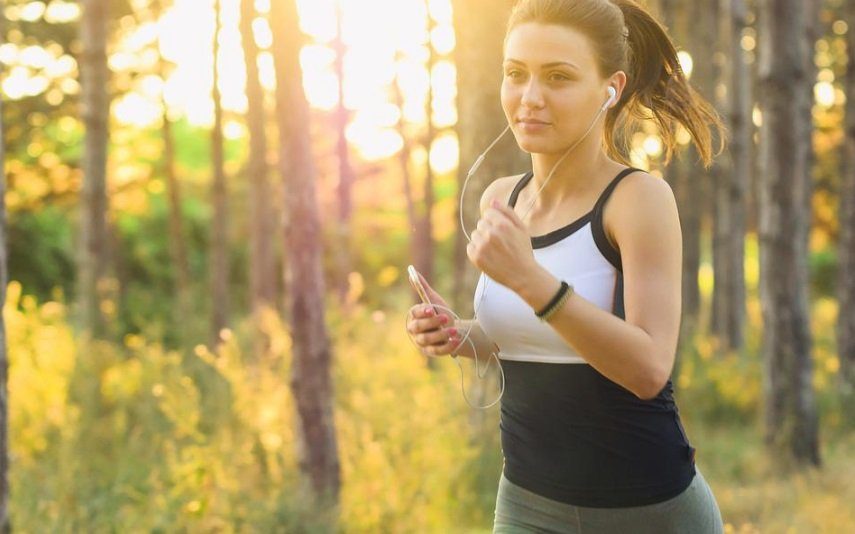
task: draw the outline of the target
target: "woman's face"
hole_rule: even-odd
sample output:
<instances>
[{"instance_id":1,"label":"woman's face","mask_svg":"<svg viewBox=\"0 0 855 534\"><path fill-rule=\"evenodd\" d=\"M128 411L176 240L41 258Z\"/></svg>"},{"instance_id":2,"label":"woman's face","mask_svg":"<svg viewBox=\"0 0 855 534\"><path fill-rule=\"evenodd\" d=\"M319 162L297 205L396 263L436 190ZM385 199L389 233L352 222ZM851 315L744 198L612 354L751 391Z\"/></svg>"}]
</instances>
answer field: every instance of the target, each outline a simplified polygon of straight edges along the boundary
<instances>
[{"instance_id":1,"label":"woman's face","mask_svg":"<svg viewBox=\"0 0 855 534\"><path fill-rule=\"evenodd\" d=\"M521 24L512 29L506 40L501 91L502 107L520 147L528 153L552 153L563 152L583 135L608 97L608 80L600 77L591 43L582 33L565 26L532 22ZM593 129L589 136L598 135Z\"/></svg>"}]
</instances>

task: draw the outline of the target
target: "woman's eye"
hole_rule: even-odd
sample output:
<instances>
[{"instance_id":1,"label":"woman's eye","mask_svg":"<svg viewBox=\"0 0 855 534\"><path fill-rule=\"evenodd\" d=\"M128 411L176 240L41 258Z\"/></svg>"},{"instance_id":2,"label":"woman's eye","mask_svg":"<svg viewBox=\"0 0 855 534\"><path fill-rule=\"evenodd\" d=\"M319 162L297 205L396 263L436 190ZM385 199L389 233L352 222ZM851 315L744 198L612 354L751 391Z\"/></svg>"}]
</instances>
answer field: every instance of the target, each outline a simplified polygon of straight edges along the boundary
<instances>
[{"instance_id":1,"label":"woman's eye","mask_svg":"<svg viewBox=\"0 0 855 534\"><path fill-rule=\"evenodd\" d=\"M558 73L553 73L550 77L551 80L560 81L566 81L570 79L570 78L562 74Z\"/></svg>"},{"instance_id":2,"label":"woman's eye","mask_svg":"<svg viewBox=\"0 0 855 534\"><path fill-rule=\"evenodd\" d=\"M510 78L515 78L520 74L519 71L513 70L511 71L506 72L506 76Z\"/></svg>"}]
</instances>

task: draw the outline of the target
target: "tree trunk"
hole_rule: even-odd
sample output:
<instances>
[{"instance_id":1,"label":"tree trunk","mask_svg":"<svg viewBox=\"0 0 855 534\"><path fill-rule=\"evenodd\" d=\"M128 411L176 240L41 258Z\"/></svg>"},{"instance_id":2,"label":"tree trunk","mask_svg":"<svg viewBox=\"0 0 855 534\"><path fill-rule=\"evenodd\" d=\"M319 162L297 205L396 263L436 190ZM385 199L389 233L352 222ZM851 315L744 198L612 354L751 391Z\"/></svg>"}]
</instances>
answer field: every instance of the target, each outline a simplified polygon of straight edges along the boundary
<instances>
[{"instance_id":1,"label":"tree trunk","mask_svg":"<svg viewBox=\"0 0 855 534\"><path fill-rule=\"evenodd\" d=\"M106 168L110 102L107 90L108 75L106 51L106 21L108 16L106 0L84 0L81 21L81 39L84 52L81 58L80 72L81 78L81 113L85 128L84 152L81 164L83 173L83 195L80 209L81 223L81 243L79 261L79 302L83 327L89 330L94 337L101 338L107 334L107 324L101 305L108 296L107 266L109 265L106 221L107 215Z\"/></svg>"},{"instance_id":2,"label":"tree trunk","mask_svg":"<svg viewBox=\"0 0 855 534\"><path fill-rule=\"evenodd\" d=\"M463 225L470 236L480 217L480 197L487 186L498 178L519 173L531 168L530 155L521 150L515 140L512 131L508 130L486 157L482 164L463 189L467 173L478 157L507 126L508 122L501 107L500 92L502 80L503 43L508 16L515 2L511 0L453 0L453 20L456 42L454 53L457 72L457 100L458 118L456 130L459 141L458 196L458 207L455 211L456 221L460 220L459 196L463 192ZM462 227L455 233L452 286L449 303L462 318L472 317L474 312L473 295L480 273L469 261L466 252L467 241ZM501 385L497 367L493 365L489 380L474 379L468 395L475 405L486 405L488 392L498 391ZM484 410L473 410L469 418L474 437L479 437L486 422ZM478 369L484 369L493 357L489 354L478 354Z\"/></svg>"},{"instance_id":3,"label":"tree trunk","mask_svg":"<svg viewBox=\"0 0 855 534\"><path fill-rule=\"evenodd\" d=\"M168 112L168 105L165 98L161 96L163 131L163 174L166 184L168 194L170 255L175 271L176 308L173 314L173 320L177 324L192 312L190 304L190 273L186 242L184 234L183 225L181 185L178 179L175 168L175 150L171 119ZM160 77L165 80L168 74L168 65L162 57L160 63ZM158 2L153 5L157 11L155 15L155 20L159 20L164 10L162 2ZM186 329L181 329L182 345L187 346L191 343Z\"/></svg>"},{"instance_id":4,"label":"tree trunk","mask_svg":"<svg viewBox=\"0 0 855 534\"><path fill-rule=\"evenodd\" d=\"M256 16L253 0L241 0L240 30L246 69L246 89L248 105L247 120L250 147L246 170L249 188L250 246L250 303L256 330L255 352L257 357L269 350L270 341L260 328L264 309L275 309L276 291L275 259L273 250L274 220L266 157L267 153L265 126L264 93L260 82L257 64L258 48L253 34L252 23Z\"/></svg>"},{"instance_id":5,"label":"tree trunk","mask_svg":"<svg viewBox=\"0 0 855 534\"><path fill-rule=\"evenodd\" d=\"M218 61L219 45L218 40L221 28L220 17L220 0L214 0L215 24L213 51L213 80L212 95L214 107L214 123L211 134L213 180L212 189L213 219L211 223L211 273L212 307L211 346L216 347L220 340L221 331L227 326L229 313L227 196L224 166L222 120L222 108L219 87L219 74Z\"/></svg>"},{"instance_id":6,"label":"tree trunk","mask_svg":"<svg viewBox=\"0 0 855 534\"><path fill-rule=\"evenodd\" d=\"M701 252L701 224L704 211L703 190L704 172L700 171L697 163L699 156L692 144L682 149L682 155L675 159L664 175L674 189L680 217L683 240L683 252L682 279L681 342L691 342L693 334L700 323L700 292L698 280ZM689 19L696 20L697 14L691 9L683 9L681 4L673 0L663 0L661 6L667 27L675 37L679 49L687 49L695 59L702 56L696 42L697 38L689 30ZM702 91L697 81L705 76L703 66L698 74L698 62L696 59L691 82Z\"/></svg>"},{"instance_id":7,"label":"tree trunk","mask_svg":"<svg viewBox=\"0 0 855 534\"><path fill-rule=\"evenodd\" d=\"M341 24L343 13L340 4L336 4L337 24L337 32L334 44L336 53L335 67L338 83L338 103L334 117L335 127L337 138L337 152L339 175L337 190L339 211L337 225L337 244L335 248L337 269L338 274L335 279L336 291L340 303L345 304L349 286L349 275L352 269L351 247L352 190L355 179L355 173L350 161L349 152L349 146L345 133L350 118L350 114L344 104L344 65L343 61L346 48L343 42Z\"/></svg>"},{"instance_id":8,"label":"tree trunk","mask_svg":"<svg viewBox=\"0 0 855 534\"><path fill-rule=\"evenodd\" d=\"M8 423L9 419L8 386L8 362L6 332L4 316L0 312L0 532L11 532L11 521L9 511L9 476ZM5 196L6 190L5 173L0 178L0 306L4 306L6 301L6 290L8 278ZM0 169L5 169L5 134L2 120L0 120ZM2 100L0 99L0 117L3 117Z\"/></svg>"},{"instance_id":9,"label":"tree trunk","mask_svg":"<svg viewBox=\"0 0 855 534\"><path fill-rule=\"evenodd\" d=\"M764 384L766 441L774 458L783 466L794 464L819 464L817 416L812 385L811 342L808 319L808 234L810 207L811 173L808 167L812 128L805 113L806 99L812 98L813 81L808 64L812 60L813 46L805 36L804 27L812 13L800 0L763 0L760 7L760 98L762 109L759 235L760 239L760 289L764 326Z\"/></svg>"},{"instance_id":10,"label":"tree trunk","mask_svg":"<svg viewBox=\"0 0 855 534\"><path fill-rule=\"evenodd\" d=\"M855 408L855 99L850 96L855 94L855 0L847 0L845 7L845 19L851 29L847 34L847 54L850 59L847 64L845 83L845 94L850 95L846 102L845 117L844 168L841 174L839 216L838 267L839 265L838 289L839 307L837 329L838 354L841 361L840 385L844 401L844 413L852 413Z\"/></svg>"},{"instance_id":11,"label":"tree trunk","mask_svg":"<svg viewBox=\"0 0 855 534\"><path fill-rule=\"evenodd\" d=\"M751 163L749 151L751 142L750 76L741 42L743 29L747 26L745 0L722 0L720 5L722 17L724 54L728 59L723 77L727 88L727 95L722 104L732 137L730 148L730 158L717 174L715 232L715 296L713 300L713 324L724 348L736 350L743 345L743 323L745 315L745 289L744 256L746 205L746 193L750 179Z\"/></svg>"},{"instance_id":12,"label":"tree trunk","mask_svg":"<svg viewBox=\"0 0 855 534\"><path fill-rule=\"evenodd\" d=\"M453 4L454 24L456 38L455 61L457 66L458 88L457 95L458 121L456 127L460 149L458 177L461 189L469 169L476 159L508 125L500 101L500 90L502 79L503 43L507 19L514 2L510 0L454 0ZM467 233L472 233L480 216L480 197L488 184L500 177L516 174L531 168L530 156L521 150L514 139L512 132L508 131L492 150L467 184L463 201L464 223ZM460 228L455 237L454 256L454 274L452 294L453 306L462 317L471 316L474 305L472 295L480 273L469 263L466 253L467 240ZM460 219L459 208L455 215Z\"/></svg>"},{"instance_id":13,"label":"tree trunk","mask_svg":"<svg viewBox=\"0 0 855 534\"><path fill-rule=\"evenodd\" d=\"M304 481L311 482L311 495L323 509L331 510L334 518L338 515L340 484L340 471L333 415L333 392L330 372L332 352L324 319L324 282L321 267L322 239L315 187L316 176L309 134L309 110L303 89L299 58L302 36L298 26L296 2L271 2L271 18L274 42L273 48L277 85L276 93L277 115L280 131L280 148L279 167L284 185L285 205L285 248L289 253L285 270L287 305L291 312L291 334L293 338L293 355L291 385L296 403L298 418L298 460Z\"/></svg>"},{"instance_id":14,"label":"tree trunk","mask_svg":"<svg viewBox=\"0 0 855 534\"><path fill-rule=\"evenodd\" d=\"M688 296L697 295L697 270L687 271L689 245L686 241L689 224L687 217L693 213L684 198L686 191L685 184L689 166L687 162L687 148L679 147L670 164L663 168L663 177L669 184L674 192L680 219L683 241L683 259L681 277L681 318L676 355L672 376L679 376L683 353L686 346L692 342L692 334L698 325L697 314L688 313L691 307L686 302ZM679 10L675 0L659 0L650 5L656 12L658 17L672 36L678 50L682 49L687 41L686 20L686 9ZM694 291L686 286L689 281L694 281ZM679 387L676 380L674 386ZM693 309L698 310L696 305Z\"/></svg>"},{"instance_id":15,"label":"tree trunk","mask_svg":"<svg viewBox=\"0 0 855 534\"><path fill-rule=\"evenodd\" d=\"M417 256L415 260L417 269L429 280L434 280L434 245L432 237L432 215L434 200L434 193L433 188L434 176L430 161L430 154L435 135L432 118L432 102L433 98L432 81L432 71L435 60L435 54L430 34L434 27L433 19L428 15L428 57L426 67L428 75L428 90L426 100L426 129L423 139L423 143L427 156L425 164L425 177L423 193L423 202L421 206L421 215L415 236ZM434 366L436 362L432 358L428 358L428 366Z\"/></svg>"},{"instance_id":16,"label":"tree trunk","mask_svg":"<svg viewBox=\"0 0 855 534\"><path fill-rule=\"evenodd\" d=\"M412 176L409 166L411 154L411 146L409 136L406 130L404 115L404 99L397 75L392 85L392 92L395 104L400 111L399 118L395 128L402 139L402 147L398 154L404 191L408 225L412 233L417 233L419 225L413 191ZM418 266L419 253L417 247L418 240L414 238L410 240L410 253L414 266ZM418 296L413 295L415 303L421 302Z\"/></svg>"}]
</instances>

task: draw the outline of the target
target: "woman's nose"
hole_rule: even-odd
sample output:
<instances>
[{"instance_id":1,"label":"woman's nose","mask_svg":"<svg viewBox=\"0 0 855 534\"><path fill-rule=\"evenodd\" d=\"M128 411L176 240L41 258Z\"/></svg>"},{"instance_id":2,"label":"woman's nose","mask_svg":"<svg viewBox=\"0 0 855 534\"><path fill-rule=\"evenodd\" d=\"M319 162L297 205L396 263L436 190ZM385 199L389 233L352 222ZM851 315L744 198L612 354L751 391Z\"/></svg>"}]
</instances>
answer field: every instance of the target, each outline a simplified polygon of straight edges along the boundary
<instances>
[{"instance_id":1,"label":"woman's nose","mask_svg":"<svg viewBox=\"0 0 855 534\"><path fill-rule=\"evenodd\" d=\"M527 107L531 107L535 108L543 106L543 98L541 90L536 79L533 77L524 87L521 99L521 104Z\"/></svg>"}]
</instances>

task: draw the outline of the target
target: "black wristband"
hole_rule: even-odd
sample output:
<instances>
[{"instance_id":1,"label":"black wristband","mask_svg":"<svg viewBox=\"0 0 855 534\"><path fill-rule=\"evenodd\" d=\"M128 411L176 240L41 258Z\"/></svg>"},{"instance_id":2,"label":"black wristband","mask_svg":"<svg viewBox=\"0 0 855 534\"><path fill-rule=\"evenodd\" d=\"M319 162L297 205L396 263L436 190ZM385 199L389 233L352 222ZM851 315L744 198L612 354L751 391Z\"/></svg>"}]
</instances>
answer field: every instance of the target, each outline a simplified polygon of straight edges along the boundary
<instances>
[{"instance_id":1,"label":"black wristband","mask_svg":"<svg viewBox=\"0 0 855 534\"><path fill-rule=\"evenodd\" d=\"M563 296L569 289L569 284L562 280L561 282L561 286L557 292L549 302L542 310L535 312L537 317L543 317Z\"/></svg>"}]
</instances>

